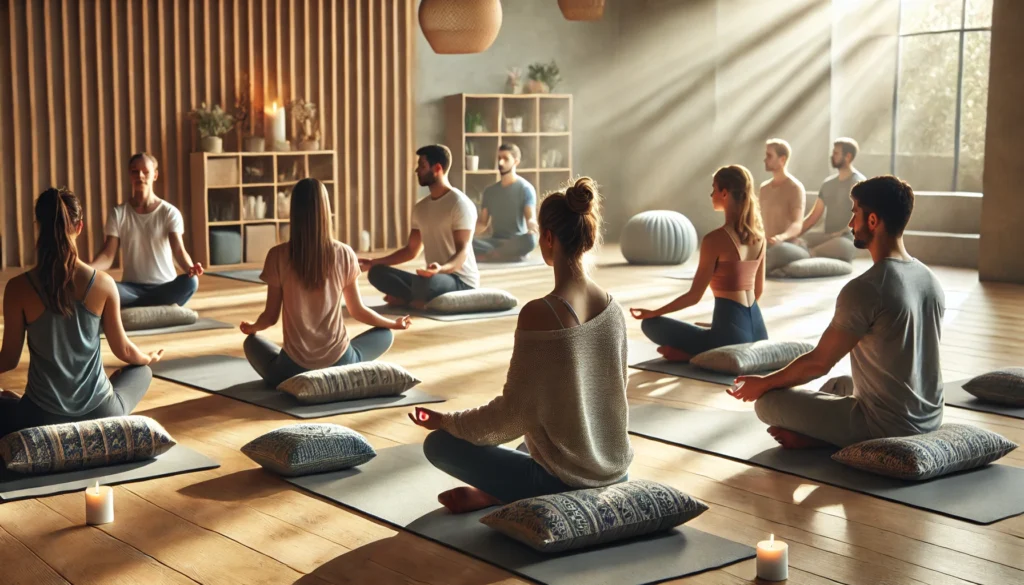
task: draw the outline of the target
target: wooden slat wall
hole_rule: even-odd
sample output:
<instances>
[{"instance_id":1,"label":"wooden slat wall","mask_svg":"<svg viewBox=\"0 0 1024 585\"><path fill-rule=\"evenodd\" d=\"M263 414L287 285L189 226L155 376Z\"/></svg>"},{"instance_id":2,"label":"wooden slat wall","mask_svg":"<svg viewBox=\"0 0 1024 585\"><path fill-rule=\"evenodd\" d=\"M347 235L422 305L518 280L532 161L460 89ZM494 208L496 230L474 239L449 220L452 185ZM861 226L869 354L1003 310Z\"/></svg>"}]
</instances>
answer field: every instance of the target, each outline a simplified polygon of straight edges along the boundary
<instances>
[{"instance_id":1,"label":"wooden slat wall","mask_svg":"<svg viewBox=\"0 0 1024 585\"><path fill-rule=\"evenodd\" d=\"M243 72L250 74L252 120L262 133L262 109L276 99L279 105L300 96L317 102L321 116L322 147L338 150L339 238L356 246L361 230L369 231L373 248L390 248L404 243L415 196L412 111L414 78L415 0L81 0L0 0L0 195L0 266L27 266L35 262L33 208L35 197L50 185L71 187L82 200L87 225L78 246L83 256L91 258L103 243L103 223L109 209L129 194L125 168L131 152L148 150L160 160L158 193L180 209L190 224L188 153L198 146L198 137L186 112L203 100L233 108ZM225 136L225 150L238 150L239 134Z\"/></svg>"}]
</instances>

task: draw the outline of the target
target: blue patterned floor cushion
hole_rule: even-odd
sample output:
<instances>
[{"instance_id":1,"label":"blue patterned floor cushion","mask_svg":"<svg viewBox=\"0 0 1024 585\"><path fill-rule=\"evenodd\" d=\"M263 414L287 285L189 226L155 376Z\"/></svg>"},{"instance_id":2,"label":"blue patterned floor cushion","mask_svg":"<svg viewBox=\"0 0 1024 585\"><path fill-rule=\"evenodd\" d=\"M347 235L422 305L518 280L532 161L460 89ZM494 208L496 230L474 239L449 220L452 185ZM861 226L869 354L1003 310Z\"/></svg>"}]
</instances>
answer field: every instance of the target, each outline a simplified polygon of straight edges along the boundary
<instances>
[{"instance_id":1,"label":"blue patterned floor cushion","mask_svg":"<svg viewBox=\"0 0 1024 585\"><path fill-rule=\"evenodd\" d=\"M283 427L260 436L243 446L241 450L244 454L264 468L281 475L293 477L346 469L363 464L376 456L375 450L361 434L341 425L326 423L305 423Z\"/></svg>"},{"instance_id":2,"label":"blue patterned floor cushion","mask_svg":"<svg viewBox=\"0 0 1024 585\"><path fill-rule=\"evenodd\" d=\"M975 377L963 385L963 389L983 401L1012 406L1024 406L1024 368L1016 367L1004 368Z\"/></svg>"},{"instance_id":3,"label":"blue patterned floor cushion","mask_svg":"<svg viewBox=\"0 0 1024 585\"><path fill-rule=\"evenodd\" d=\"M310 371L287 379L278 386L278 390L291 394L300 402L313 404L362 399L383 396L398 396L422 382L399 365L386 362L373 361L333 367Z\"/></svg>"},{"instance_id":4,"label":"blue patterned floor cushion","mask_svg":"<svg viewBox=\"0 0 1024 585\"><path fill-rule=\"evenodd\" d=\"M498 289L487 289L483 288L451 292L440 295L428 302L424 307L426 311L447 314L459 314L481 312L504 311L512 309L518 304L518 299L509 292Z\"/></svg>"},{"instance_id":5,"label":"blue patterned floor cushion","mask_svg":"<svg viewBox=\"0 0 1024 585\"><path fill-rule=\"evenodd\" d=\"M997 434L974 426L958 424L944 424L937 431L914 436L868 440L844 448L831 456L835 461L859 469L880 475L902 479L919 481L980 467L997 460L1017 448L1016 444Z\"/></svg>"},{"instance_id":6,"label":"blue patterned floor cushion","mask_svg":"<svg viewBox=\"0 0 1024 585\"><path fill-rule=\"evenodd\" d=\"M719 347L693 356L691 363L698 367L717 372L736 375L754 374L781 369L800 356L814 349L814 345L806 342L798 341L779 341L765 340L756 342Z\"/></svg>"},{"instance_id":7,"label":"blue patterned floor cushion","mask_svg":"<svg viewBox=\"0 0 1024 585\"><path fill-rule=\"evenodd\" d=\"M86 421L29 428L9 434L0 440L0 454L8 471L24 474L43 474L93 468L151 459L169 450L177 443L160 424L151 418L140 416L120 416Z\"/></svg>"},{"instance_id":8,"label":"blue patterned floor cushion","mask_svg":"<svg viewBox=\"0 0 1024 585\"><path fill-rule=\"evenodd\" d=\"M671 529L696 517L708 509L706 504L669 486L646 480L635 480L600 488L587 489L527 499L508 504L482 518L480 522L541 552L550 553L584 548Z\"/></svg>"}]
</instances>

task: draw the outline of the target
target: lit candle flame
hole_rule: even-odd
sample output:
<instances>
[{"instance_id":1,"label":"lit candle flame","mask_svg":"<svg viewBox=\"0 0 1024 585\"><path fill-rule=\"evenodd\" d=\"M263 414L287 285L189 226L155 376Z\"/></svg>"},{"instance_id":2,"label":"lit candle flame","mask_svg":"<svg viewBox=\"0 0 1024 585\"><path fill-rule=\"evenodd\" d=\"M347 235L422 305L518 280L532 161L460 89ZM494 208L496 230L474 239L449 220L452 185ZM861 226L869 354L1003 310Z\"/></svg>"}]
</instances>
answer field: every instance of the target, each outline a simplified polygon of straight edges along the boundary
<instances>
[{"instance_id":1,"label":"lit candle flame","mask_svg":"<svg viewBox=\"0 0 1024 585\"><path fill-rule=\"evenodd\" d=\"M97 495L99 495L99 488L98 479L94 484L94 493Z\"/></svg>"},{"instance_id":2,"label":"lit candle flame","mask_svg":"<svg viewBox=\"0 0 1024 585\"><path fill-rule=\"evenodd\" d=\"M769 548L774 548L774 534L771 534L770 537L769 544Z\"/></svg>"},{"instance_id":3,"label":"lit candle flame","mask_svg":"<svg viewBox=\"0 0 1024 585\"><path fill-rule=\"evenodd\" d=\"M272 113L276 113L278 106L276 101L275 100L272 104Z\"/></svg>"}]
</instances>

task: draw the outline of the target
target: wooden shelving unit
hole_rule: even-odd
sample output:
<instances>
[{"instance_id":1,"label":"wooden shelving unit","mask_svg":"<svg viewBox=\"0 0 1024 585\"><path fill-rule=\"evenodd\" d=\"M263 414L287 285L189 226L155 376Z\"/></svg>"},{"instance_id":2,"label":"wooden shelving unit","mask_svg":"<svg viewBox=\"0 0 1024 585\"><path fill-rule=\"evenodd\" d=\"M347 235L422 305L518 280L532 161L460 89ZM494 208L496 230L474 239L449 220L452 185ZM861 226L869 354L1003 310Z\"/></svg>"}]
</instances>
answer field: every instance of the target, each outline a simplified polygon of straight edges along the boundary
<instances>
[{"instance_id":1,"label":"wooden shelving unit","mask_svg":"<svg viewBox=\"0 0 1024 585\"><path fill-rule=\"evenodd\" d=\"M336 182L338 176L337 157L334 151L288 152L192 153L190 158L191 172L191 225L193 258L207 267L222 269L261 265L269 248L288 239L289 219L287 208L277 209L278 193L289 195L298 180L308 177L320 179L327 187L332 214L332 222L337 230L336 211L339 207L339 192ZM215 230L236 232L241 238L241 256L238 261L213 263L218 255L211 252L211 233ZM263 214L250 214L246 206L247 197L255 197L266 205Z\"/></svg>"},{"instance_id":2,"label":"wooden shelving unit","mask_svg":"<svg viewBox=\"0 0 1024 585\"><path fill-rule=\"evenodd\" d=\"M445 97L446 144L452 151L453 163L449 178L453 185L461 189L473 200L479 202L484 189L500 179L496 166L496 157L499 144L514 143L523 151L518 173L535 187L539 195L562 188L573 176L572 157L572 96L567 94L456 94ZM478 170L466 171L467 145L472 145L479 160ZM467 127L471 116L482 122L483 128ZM521 128L516 127L515 119L521 119Z\"/></svg>"}]
</instances>

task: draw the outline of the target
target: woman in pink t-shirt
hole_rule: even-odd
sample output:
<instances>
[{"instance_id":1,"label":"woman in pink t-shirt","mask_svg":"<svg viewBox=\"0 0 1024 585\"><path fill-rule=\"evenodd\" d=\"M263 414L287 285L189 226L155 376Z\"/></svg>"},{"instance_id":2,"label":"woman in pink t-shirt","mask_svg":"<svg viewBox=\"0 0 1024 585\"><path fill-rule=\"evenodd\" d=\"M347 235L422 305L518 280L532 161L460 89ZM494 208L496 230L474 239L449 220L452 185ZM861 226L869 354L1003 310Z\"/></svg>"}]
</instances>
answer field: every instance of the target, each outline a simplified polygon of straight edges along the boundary
<instances>
[{"instance_id":1,"label":"woman in pink t-shirt","mask_svg":"<svg viewBox=\"0 0 1024 585\"><path fill-rule=\"evenodd\" d=\"M407 315L393 320L383 317L363 304L358 287L360 269L356 255L348 245L333 239L327 190L319 180L307 177L293 188L290 210L290 241L276 246L269 251L260 278L269 285L265 310L254 323L242 322L239 329L248 336L243 345L248 361L268 384L275 387L288 378L310 370L374 360L384 354L393 342L392 329L408 329L411 320ZM343 300L353 318L374 327L350 340L344 323ZM276 324L283 312L284 349L255 334Z\"/></svg>"}]
</instances>

